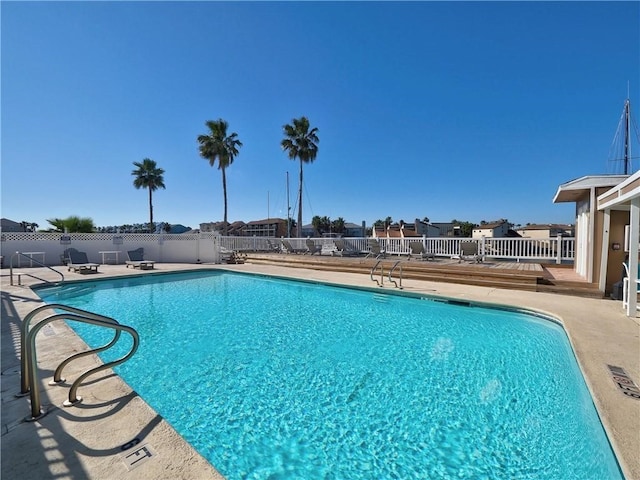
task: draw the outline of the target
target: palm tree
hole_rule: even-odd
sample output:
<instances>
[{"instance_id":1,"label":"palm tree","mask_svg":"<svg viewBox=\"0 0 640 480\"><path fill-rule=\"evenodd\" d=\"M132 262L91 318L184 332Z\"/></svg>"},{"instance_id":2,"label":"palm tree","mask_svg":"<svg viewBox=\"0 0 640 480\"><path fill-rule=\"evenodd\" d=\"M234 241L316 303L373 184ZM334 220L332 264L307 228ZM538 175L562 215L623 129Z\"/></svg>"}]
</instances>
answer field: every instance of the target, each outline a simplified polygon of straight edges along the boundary
<instances>
[{"instance_id":1,"label":"palm tree","mask_svg":"<svg viewBox=\"0 0 640 480\"><path fill-rule=\"evenodd\" d=\"M335 233L344 233L345 227L345 220L341 217L338 218L331 223L332 229Z\"/></svg>"},{"instance_id":2,"label":"palm tree","mask_svg":"<svg viewBox=\"0 0 640 480\"><path fill-rule=\"evenodd\" d=\"M95 231L95 227L92 219L88 217L80 217L73 215L75 216L70 216L65 219L55 218L51 219L47 219L47 222L51 224L57 232L74 233L91 233Z\"/></svg>"},{"instance_id":3,"label":"palm tree","mask_svg":"<svg viewBox=\"0 0 640 480\"><path fill-rule=\"evenodd\" d=\"M165 189L163 174L165 173L163 169L158 167L157 166L156 162L146 157L142 162L132 162L137 169L132 171L132 175L136 177L133 183L136 189L147 188L149 192L149 210L150 214L149 227L150 234L156 231L153 222L152 192L160 188Z\"/></svg>"},{"instance_id":4,"label":"palm tree","mask_svg":"<svg viewBox=\"0 0 640 480\"><path fill-rule=\"evenodd\" d=\"M310 129L310 125L309 120L303 116L298 119L292 119L292 125L288 124L283 126L285 137L281 142L282 149L288 152L288 155L291 160L300 159L298 207L297 232L297 236L301 238L302 216L302 199L303 177L303 163L310 163L314 161L317 155L319 139L317 135L318 129L314 128Z\"/></svg>"},{"instance_id":5,"label":"palm tree","mask_svg":"<svg viewBox=\"0 0 640 480\"><path fill-rule=\"evenodd\" d=\"M228 123L222 119L215 121L208 120L205 124L209 130L208 134L198 136L197 140L200 146L199 147L200 156L208 160L212 168L218 160L218 167L222 172L222 177L224 200L224 230L223 234L226 236L228 231L227 212L226 168L232 164L234 159L239 153L238 147L242 147L241 141L239 141L235 132L227 136Z\"/></svg>"}]
</instances>

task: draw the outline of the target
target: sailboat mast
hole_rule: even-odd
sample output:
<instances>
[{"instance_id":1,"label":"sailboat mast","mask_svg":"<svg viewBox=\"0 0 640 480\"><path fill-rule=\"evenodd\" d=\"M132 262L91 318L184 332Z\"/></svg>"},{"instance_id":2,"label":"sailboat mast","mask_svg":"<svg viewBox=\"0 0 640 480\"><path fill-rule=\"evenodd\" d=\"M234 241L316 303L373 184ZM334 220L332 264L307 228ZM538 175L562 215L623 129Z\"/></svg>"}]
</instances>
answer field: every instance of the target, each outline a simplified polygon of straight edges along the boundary
<instances>
[{"instance_id":1,"label":"sailboat mast","mask_svg":"<svg viewBox=\"0 0 640 480\"><path fill-rule=\"evenodd\" d=\"M624 152L624 174L628 176L630 157L630 101L628 98L625 103L625 129Z\"/></svg>"}]
</instances>

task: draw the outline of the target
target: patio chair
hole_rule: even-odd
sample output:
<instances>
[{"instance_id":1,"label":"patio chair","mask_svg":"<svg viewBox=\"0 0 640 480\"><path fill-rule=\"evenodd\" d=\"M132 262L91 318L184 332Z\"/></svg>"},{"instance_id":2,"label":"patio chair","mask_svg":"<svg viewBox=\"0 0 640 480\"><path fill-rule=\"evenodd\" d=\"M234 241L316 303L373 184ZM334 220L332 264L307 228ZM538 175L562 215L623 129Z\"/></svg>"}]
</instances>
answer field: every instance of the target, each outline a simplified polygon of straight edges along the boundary
<instances>
[{"instance_id":1,"label":"patio chair","mask_svg":"<svg viewBox=\"0 0 640 480\"><path fill-rule=\"evenodd\" d=\"M266 240L268 247L269 251L280 253L282 253L282 248L280 245L276 244L269 239Z\"/></svg>"},{"instance_id":2,"label":"patio chair","mask_svg":"<svg viewBox=\"0 0 640 480\"><path fill-rule=\"evenodd\" d=\"M316 253L320 255L322 250L321 246L315 244L310 238L306 239L307 253L312 254L310 255L316 254Z\"/></svg>"},{"instance_id":3,"label":"patio chair","mask_svg":"<svg viewBox=\"0 0 640 480\"><path fill-rule=\"evenodd\" d=\"M66 248L60 256L60 258L62 265L67 266L69 262L69 253L70 248Z\"/></svg>"},{"instance_id":4,"label":"patio chair","mask_svg":"<svg viewBox=\"0 0 640 480\"><path fill-rule=\"evenodd\" d=\"M89 273L97 273L99 264L89 262L86 252L79 251L74 248L69 248L67 251L68 257L68 261L67 265L68 267L68 271L72 271L77 272L82 274Z\"/></svg>"},{"instance_id":5,"label":"patio chair","mask_svg":"<svg viewBox=\"0 0 640 480\"><path fill-rule=\"evenodd\" d=\"M233 250L229 251L225 249L227 251L221 252L222 260L229 264L244 264L247 258L247 254L242 252Z\"/></svg>"},{"instance_id":6,"label":"patio chair","mask_svg":"<svg viewBox=\"0 0 640 480\"><path fill-rule=\"evenodd\" d=\"M365 257L366 258L373 256L377 259L381 257L386 259L386 250L382 249L382 248L378 240L374 238L368 239L370 250Z\"/></svg>"},{"instance_id":7,"label":"patio chair","mask_svg":"<svg viewBox=\"0 0 640 480\"><path fill-rule=\"evenodd\" d=\"M127 269L130 265L133 269L138 268L144 270L153 269L155 261L144 260L144 251L142 247L139 248L134 250L128 251L127 252L128 259L125 263Z\"/></svg>"},{"instance_id":8,"label":"patio chair","mask_svg":"<svg viewBox=\"0 0 640 480\"><path fill-rule=\"evenodd\" d=\"M409 259L415 258L421 260L435 260L435 255L432 253L427 253L422 242L410 242L409 245L410 248Z\"/></svg>"},{"instance_id":9,"label":"patio chair","mask_svg":"<svg viewBox=\"0 0 640 480\"><path fill-rule=\"evenodd\" d=\"M460 253L451 257L454 259L458 259L460 264L463 260L477 263L481 263L483 261L483 257L478 252L478 245L476 242L469 241L465 242L460 242Z\"/></svg>"},{"instance_id":10,"label":"patio chair","mask_svg":"<svg viewBox=\"0 0 640 480\"><path fill-rule=\"evenodd\" d=\"M336 251L334 251L334 254L340 256L356 256L360 255L360 251L347 241L343 239L335 239L334 244L336 248Z\"/></svg>"},{"instance_id":11,"label":"patio chair","mask_svg":"<svg viewBox=\"0 0 640 480\"><path fill-rule=\"evenodd\" d=\"M308 250L301 248L294 248L288 240L282 239L281 241L283 246L286 253L293 254L305 253Z\"/></svg>"}]
</instances>

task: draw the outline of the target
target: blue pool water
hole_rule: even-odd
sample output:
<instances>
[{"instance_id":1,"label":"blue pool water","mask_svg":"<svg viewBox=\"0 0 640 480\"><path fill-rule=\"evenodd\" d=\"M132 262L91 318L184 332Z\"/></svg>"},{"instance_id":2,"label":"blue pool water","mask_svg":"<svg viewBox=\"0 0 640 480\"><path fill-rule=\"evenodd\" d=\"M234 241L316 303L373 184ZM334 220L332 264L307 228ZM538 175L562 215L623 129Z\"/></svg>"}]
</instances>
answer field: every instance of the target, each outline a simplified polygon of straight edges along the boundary
<instances>
[{"instance_id":1,"label":"blue pool water","mask_svg":"<svg viewBox=\"0 0 640 480\"><path fill-rule=\"evenodd\" d=\"M68 290L42 289L37 292L46 301L63 303L110 316L139 330L142 345L132 359L116 368L117 373L228 479L278 479L616 479L623 479L563 329L550 320L522 313L448 303L234 273L200 272L89 282L83 288L71 284ZM112 337L94 326L71 324L91 346L103 345ZM104 354L105 361L121 355L123 350Z\"/></svg>"}]
</instances>

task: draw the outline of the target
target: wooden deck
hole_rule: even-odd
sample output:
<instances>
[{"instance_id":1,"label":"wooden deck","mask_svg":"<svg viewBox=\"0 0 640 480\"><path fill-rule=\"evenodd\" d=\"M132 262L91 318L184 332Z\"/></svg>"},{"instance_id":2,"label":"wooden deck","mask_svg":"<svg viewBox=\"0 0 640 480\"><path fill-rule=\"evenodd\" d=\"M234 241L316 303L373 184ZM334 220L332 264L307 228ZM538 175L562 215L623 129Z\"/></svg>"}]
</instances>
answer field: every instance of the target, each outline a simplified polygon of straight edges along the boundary
<instances>
[{"instance_id":1,"label":"wooden deck","mask_svg":"<svg viewBox=\"0 0 640 480\"><path fill-rule=\"evenodd\" d=\"M434 261L422 260L409 260L405 257L390 256L380 260L376 270L376 275L380 275L380 266L386 275L396 262L401 262L402 278L483 286L498 288L556 293L599 298L603 297L597 286L580 280L571 268L559 267L555 269L567 273L570 279L557 278L558 272L554 273L554 268L544 266L538 263L524 263L489 260L481 263L462 262L446 258L438 258ZM354 257L343 257L301 254L255 253L248 252L244 260L248 263L269 264L300 268L339 271L353 273L369 274L378 261L374 258Z\"/></svg>"}]
</instances>

